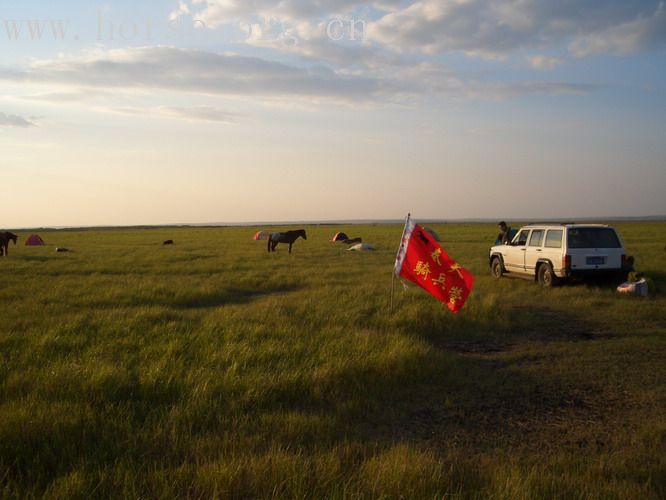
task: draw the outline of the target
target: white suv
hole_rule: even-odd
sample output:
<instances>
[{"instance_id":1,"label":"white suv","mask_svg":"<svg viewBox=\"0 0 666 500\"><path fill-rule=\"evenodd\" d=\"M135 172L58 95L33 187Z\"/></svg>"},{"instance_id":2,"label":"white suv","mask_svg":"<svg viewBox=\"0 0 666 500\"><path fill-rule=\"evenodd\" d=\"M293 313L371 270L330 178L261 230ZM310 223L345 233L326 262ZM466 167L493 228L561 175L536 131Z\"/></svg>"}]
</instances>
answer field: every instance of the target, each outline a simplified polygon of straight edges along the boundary
<instances>
[{"instance_id":1,"label":"white suv","mask_svg":"<svg viewBox=\"0 0 666 500\"><path fill-rule=\"evenodd\" d=\"M542 285L549 286L555 285L562 279L589 275L612 274L619 274L625 264L625 248L615 229L606 225L592 224L564 224L531 224L521 228L509 244L497 245L490 248L489 255L491 274L498 279L504 274L514 274L532 277Z\"/></svg>"}]
</instances>

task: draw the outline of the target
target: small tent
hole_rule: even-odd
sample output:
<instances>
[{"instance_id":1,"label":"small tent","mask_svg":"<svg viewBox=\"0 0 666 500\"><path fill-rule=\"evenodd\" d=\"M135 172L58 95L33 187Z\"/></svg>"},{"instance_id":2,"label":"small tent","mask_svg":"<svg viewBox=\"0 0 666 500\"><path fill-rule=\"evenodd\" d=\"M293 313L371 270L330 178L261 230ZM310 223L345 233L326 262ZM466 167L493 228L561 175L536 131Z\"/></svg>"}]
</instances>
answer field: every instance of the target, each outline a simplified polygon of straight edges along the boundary
<instances>
[{"instance_id":1,"label":"small tent","mask_svg":"<svg viewBox=\"0 0 666 500\"><path fill-rule=\"evenodd\" d=\"M375 247L372 245L365 243L359 243L357 244L352 246L347 250L352 251L374 251Z\"/></svg>"},{"instance_id":2,"label":"small tent","mask_svg":"<svg viewBox=\"0 0 666 500\"><path fill-rule=\"evenodd\" d=\"M45 245L45 243L41 237L35 234L33 234L27 238L25 245L28 246L41 246Z\"/></svg>"},{"instance_id":3,"label":"small tent","mask_svg":"<svg viewBox=\"0 0 666 500\"><path fill-rule=\"evenodd\" d=\"M331 241L335 242L340 241L344 241L348 240L348 238L346 234L342 232L337 232L333 237Z\"/></svg>"},{"instance_id":4,"label":"small tent","mask_svg":"<svg viewBox=\"0 0 666 500\"><path fill-rule=\"evenodd\" d=\"M253 235L252 239L255 241L263 240L267 240L270 234L264 231L258 231Z\"/></svg>"}]
</instances>

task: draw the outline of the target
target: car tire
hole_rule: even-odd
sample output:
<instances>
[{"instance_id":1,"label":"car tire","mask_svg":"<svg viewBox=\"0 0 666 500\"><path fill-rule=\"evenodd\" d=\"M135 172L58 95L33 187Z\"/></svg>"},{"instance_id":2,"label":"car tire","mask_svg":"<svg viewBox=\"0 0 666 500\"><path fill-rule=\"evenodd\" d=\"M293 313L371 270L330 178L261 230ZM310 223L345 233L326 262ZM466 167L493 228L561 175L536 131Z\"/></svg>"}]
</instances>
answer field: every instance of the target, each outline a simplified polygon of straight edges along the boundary
<instances>
[{"instance_id":1,"label":"car tire","mask_svg":"<svg viewBox=\"0 0 666 500\"><path fill-rule=\"evenodd\" d=\"M498 279L501 278L504 272L501 260L499 257L494 257L491 262L491 274L494 278Z\"/></svg>"},{"instance_id":2,"label":"car tire","mask_svg":"<svg viewBox=\"0 0 666 500\"><path fill-rule=\"evenodd\" d=\"M552 266L548 263L544 263L539 266L537 273L537 279L540 285L544 287L549 287L557 285L559 282L559 280L554 273Z\"/></svg>"}]
</instances>

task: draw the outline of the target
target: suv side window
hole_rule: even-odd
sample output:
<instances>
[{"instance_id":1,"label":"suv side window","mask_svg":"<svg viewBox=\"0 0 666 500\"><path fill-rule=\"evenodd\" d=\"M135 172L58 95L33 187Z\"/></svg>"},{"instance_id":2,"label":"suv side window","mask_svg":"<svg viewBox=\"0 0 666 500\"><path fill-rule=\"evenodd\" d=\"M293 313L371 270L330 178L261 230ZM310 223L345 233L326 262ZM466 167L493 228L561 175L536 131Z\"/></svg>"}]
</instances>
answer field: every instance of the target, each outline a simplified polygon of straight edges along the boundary
<instances>
[{"instance_id":1,"label":"suv side window","mask_svg":"<svg viewBox=\"0 0 666 500\"><path fill-rule=\"evenodd\" d=\"M519 231L521 232L517 235L512 243L515 246L525 246L527 242L530 230L524 229L526 230Z\"/></svg>"},{"instance_id":2,"label":"suv side window","mask_svg":"<svg viewBox=\"0 0 666 500\"><path fill-rule=\"evenodd\" d=\"M562 242L563 230L548 230L545 243L545 247L550 248L562 248Z\"/></svg>"},{"instance_id":3,"label":"suv side window","mask_svg":"<svg viewBox=\"0 0 666 500\"><path fill-rule=\"evenodd\" d=\"M536 229L532 231L531 236L529 242L529 246L532 247L539 247L542 245L544 233L544 230L538 230Z\"/></svg>"}]
</instances>

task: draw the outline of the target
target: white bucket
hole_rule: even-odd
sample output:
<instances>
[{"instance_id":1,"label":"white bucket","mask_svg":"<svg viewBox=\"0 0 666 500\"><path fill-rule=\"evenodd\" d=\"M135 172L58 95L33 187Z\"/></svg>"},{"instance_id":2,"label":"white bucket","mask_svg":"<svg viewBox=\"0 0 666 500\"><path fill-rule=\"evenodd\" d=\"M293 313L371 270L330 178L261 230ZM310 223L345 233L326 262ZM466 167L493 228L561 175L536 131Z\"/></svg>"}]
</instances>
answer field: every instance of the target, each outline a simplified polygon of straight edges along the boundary
<instances>
[{"instance_id":1,"label":"white bucket","mask_svg":"<svg viewBox=\"0 0 666 500\"><path fill-rule=\"evenodd\" d=\"M622 284L617 287L617 291L620 293L624 293L631 294L639 296L648 296L648 287L647 283L645 279L640 280L635 282L626 282Z\"/></svg>"}]
</instances>

